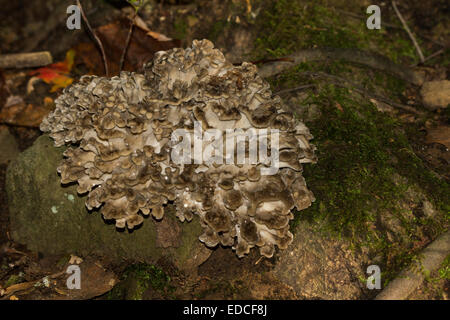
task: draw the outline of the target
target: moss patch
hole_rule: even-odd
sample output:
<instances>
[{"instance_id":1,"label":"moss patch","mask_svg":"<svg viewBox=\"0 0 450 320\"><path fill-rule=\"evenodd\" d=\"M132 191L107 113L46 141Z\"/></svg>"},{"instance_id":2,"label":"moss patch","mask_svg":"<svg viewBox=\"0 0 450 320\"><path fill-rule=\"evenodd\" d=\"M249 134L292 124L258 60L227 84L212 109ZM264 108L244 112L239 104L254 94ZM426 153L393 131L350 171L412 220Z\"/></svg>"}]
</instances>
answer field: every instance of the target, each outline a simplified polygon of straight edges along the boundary
<instances>
[{"instance_id":1,"label":"moss patch","mask_svg":"<svg viewBox=\"0 0 450 320\"><path fill-rule=\"evenodd\" d=\"M313 134L319 160L317 165L304 165L304 177L318 200L309 208L296 214L292 227L304 220L316 222L319 229L327 234L346 238L357 248L364 246L369 247L374 254L382 254L386 269L385 279L390 279L393 272L397 271L410 262L424 237L433 238L443 230L448 218L442 215L436 217L414 216L410 207L404 204L413 202L411 194L423 192L441 212L449 213L448 195L450 191L449 184L432 173L411 149L408 138L399 122L387 115L377 111L375 106L344 88L338 88L330 84L321 84L318 91L309 95L301 104L313 104L320 106L321 116L307 124ZM395 220L396 229L386 230L392 223L383 219ZM417 241L417 247L410 245ZM397 233L393 238L388 235Z\"/></svg>"},{"instance_id":2,"label":"moss patch","mask_svg":"<svg viewBox=\"0 0 450 320\"><path fill-rule=\"evenodd\" d=\"M304 166L304 175L309 187L318 199L310 208L297 213L292 223L292 230L303 221L310 221L324 234L346 239L357 250L364 250L369 260L378 259L386 283L402 268L414 259L416 252L448 226L450 206L448 195L450 191L449 184L429 169L414 153L411 147L411 141L417 134L421 121L405 128L402 123L390 115L381 112L366 98L346 88L336 87L325 79L312 79L306 72L323 72L347 79L371 92L385 96L400 103L406 87L405 83L382 72L359 67L339 61L303 63L269 80L274 92L311 83L316 87L302 91L294 108L313 106L318 109L317 116L305 122L314 136L313 143L317 146L318 164ZM327 1L282 0L276 1L260 1L262 9L256 23L260 29L253 56L255 60L283 56L303 48L323 47L354 48L374 51L386 56L397 63L410 64L418 60L412 43L401 30L367 30L364 15L365 9L356 0L354 10L362 16L361 20L348 18L333 7L334 3ZM438 213L432 217L423 214L420 209L421 201L430 200Z\"/></svg>"},{"instance_id":3,"label":"moss patch","mask_svg":"<svg viewBox=\"0 0 450 320\"><path fill-rule=\"evenodd\" d=\"M171 278L160 268L154 265L139 263L130 266L123 272L120 283L109 292L106 298L112 300L126 299L129 300L141 300L146 298L147 291L152 290L153 292L152 297L159 296L159 298L170 298L171 294L174 290L174 287L170 286Z\"/></svg>"},{"instance_id":4,"label":"moss patch","mask_svg":"<svg viewBox=\"0 0 450 320\"><path fill-rule=\"evenodd\" d=\"M256 22L259 28L257 44L254 54L255 60L271 57L280 57L302 48L325 47L371 49L389 57L394 61L412 63L418 60L414 47L411 42L401 30L389 30L389 32L383 27L379 30L369 30L366 25L365 8L360 2L356 1L353 6L347 3L347 7L351 7L361 16L360 20L350 18L335 8L333 2L322 0L313 1L297 0L260 1L263 9Z\"/></svg>"},{"instance_id":5,"label":"moss patch","mask_svg":"<svg viewBox=\"0 0 450 320\"><path fill-rule=\"evenodd\" d=\"M293 227L304 220L316 222L322 232L339 237L345 237L357 248L364 246L369 247L374 255L382 255L386 270L385 279L389 280L393 274L409 263L425 238L433 238L443 230L448 222L449 203L448 196L450 189L448 183L438 178L412 151L408 138L399 122L393 118L376 110L375 106L345 89L328 84L321 84L318 91L310 94L302 104L314 104L320 107L321 117L307 124L313 134L319 160L317 164L304 166L304 177L318 200L308 209L298 213L293 222ZM442 214L437 217L415 216L405 203L412 203L411 194L424 192L436 207L447 215ZM396 229L386 230L392 223L383 219L395 220Z\"/></svg>"}]
</instances>

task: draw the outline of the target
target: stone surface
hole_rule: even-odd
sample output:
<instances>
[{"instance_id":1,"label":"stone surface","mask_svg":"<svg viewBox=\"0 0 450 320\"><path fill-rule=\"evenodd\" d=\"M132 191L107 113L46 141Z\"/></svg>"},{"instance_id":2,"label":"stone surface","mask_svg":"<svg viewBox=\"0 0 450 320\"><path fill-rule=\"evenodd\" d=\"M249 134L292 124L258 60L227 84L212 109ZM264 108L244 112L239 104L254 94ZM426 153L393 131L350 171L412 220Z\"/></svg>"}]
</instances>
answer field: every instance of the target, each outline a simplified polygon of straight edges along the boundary
<instances>
[{"instance_id":1,"label":"stone surface","mask_svg":"<svg viewBox=\"0 0 450 320\"><path fill-rule=\"evenodd\" d=\"M280 258L273 271L275 278L293 288L298 296L303 299L360 299L363 295L360 283L358 277L365 277L364 273L360 266L360 262L344 242L332 238L328 239L313 230L306 224L301 224L296 228L293 242L288 248L280 254Z\"/></svg>"},{"instance_id":2,"label":"stone surface","mask_svg":"<svg viewBox=\"0 0 450 320\"><path fill-rule=\"evenodd\" d=\"M421 93L424 105L426 107L431 110L434 110L440 108L446 108L450 102L450 81L446 80L440 81L430 81L424 83L421 89Z\"/></svg>"},{"instance_id":3,"label":"stone surface","mask_svg":"<svg viewBox=\"0 0 450 320\"><path fill-rule=\"evenodd\" d=\"M420 260L415 262L399 274L397 278L390 282L388 286L375 298L378 300L402 300L406 299L422 284L423 280L431 274L431 272L436 271L442 264L444 260L450 253L450 230L440 236L422 251L420 255Z\"/></svg>"},{"instance_id":4,"label":"stone surface","mask_svg":"<svg viewBox=\"0 0 450 320\"><path fill-rule=\"evenodd\" d=\"M0 164L4 164L16 158L20 151L13 135L11 135L7 127L5 126L0 126Z\"/></svg>"},{"instance_id":5,"label":"stone surface","mask_svg":"<svg viewBox=\"0 0 450 320\"><path fill-rule=\"evenodd\" d=\"M124 260L152 263L163 257L169 257L179 268L188 270L196 267L209 257L210 251L198 239L202 229L196 217L191 223L181 223L176 219L171 206L166 207L167 213L162 221L157 221L152 218L147 218L145 223L139 228L132 231L125 230L119 231L113 224L103 220L98 212L88 212L85 206L85 197L77 196L76 185L61 186L59 177L55 169L62 158L64 147L58 148L53 147L53 142L46 134L37 139L34 145L21 154L8 166L6 187L10 211L11 233L14 240L25 245L32 250L50 254L66 253L80 255L95 254L106 257L113 262L120 262ZM162 235L166 229L175 224L173 233Z\"/></svg>"}]
</instances>

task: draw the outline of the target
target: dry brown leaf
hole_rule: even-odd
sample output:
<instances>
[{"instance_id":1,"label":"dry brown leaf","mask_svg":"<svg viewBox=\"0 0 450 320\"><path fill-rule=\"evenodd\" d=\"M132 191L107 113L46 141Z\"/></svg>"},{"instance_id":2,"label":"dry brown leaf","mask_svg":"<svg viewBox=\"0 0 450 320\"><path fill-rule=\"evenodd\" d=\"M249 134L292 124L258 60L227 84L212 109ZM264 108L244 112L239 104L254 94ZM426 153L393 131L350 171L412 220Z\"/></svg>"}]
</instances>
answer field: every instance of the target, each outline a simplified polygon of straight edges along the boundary
<instances>
[{"instance_id":1,"label":"dry brown leaf","mask_svg":"<svg viewBox=\"0 0 450 320\"><path fill-rule=\"evenodd\" d=\"M168 38L160 34L148 31L140 27L134 27L130 43L125 58L123 70L130 71L140 71L144 63L150 61L156 51L166 50L180 46L180 40L167 40ZM108 62L109 70L111 76L119 74L119 66L120 60L129 29L130 23L129 19L122 18L114 22L100 27L96 29L96 33L100 39L104 47ZM103 63L98 50L92 43L83 43L75 47L78 58L87 66L91 73L98 75L104 75Z\"/></svg>"},{"instance_id":2,"label":"dry brown leaf","mask_svg":"<svg viewBox=\"0 0 450 320\"><path fill-rule=\"evenodd\" d=\"M166 35L150 30L144 20L137 15L135 18L135 26L145 31L147 35L148 35L159 41L172 41L173 39L166 36ZM128 16L129 18L133 15L131 14L132 15Z\"/></svg>"},{"instance_id":3,"label":"dry brown leaf","mask_svg":"<svg viewBox=\"0 0 450 320\"><path fill-rule=\"evenodd\" d=\"M87 258L87 259L79 264L81 275L81 288L77 289L69 290L66 285L66 280L69 275L64 276L59 279L59 284L54 289L59 295L54 297L54 299L82 300L89 299L99 296L111 290L118 281L117 277L114 273L103 268L99 262Z\"/></svg>"},{"instance_id":4,"label":"dry brown leaf","mask_svg":"<svg viewBox=\"0 0 450 320\"><path fill-rule=\"evenodd\" d=\"M68 292L63 290L56 287L54 289L58 294L66 296L68 295Z\"/></svg>"},{"instance_id":5,"label":"dry brown leaf","mask_svg":"<svg viewBox=\"0 0 450 320\"><path fill-rule=\"evenodd\" d=\"M444 125L439 125L439 126L427 130L426 143L438 143L444 145L448 150L450 147L450 126Z\"/></svg>"},{"instance_id":6,"label":"dry brown leaf","mask_svg":"<svg viewBox=\"0 0 450 320\"><path fill-rule=\"evenodd\" d=\"M1 109L0 114L0 123L29 127L39 127L42 120L51 110L51 105L46 105L42 106L23 103L7 106Z\"/></svg>"}]
</instances>

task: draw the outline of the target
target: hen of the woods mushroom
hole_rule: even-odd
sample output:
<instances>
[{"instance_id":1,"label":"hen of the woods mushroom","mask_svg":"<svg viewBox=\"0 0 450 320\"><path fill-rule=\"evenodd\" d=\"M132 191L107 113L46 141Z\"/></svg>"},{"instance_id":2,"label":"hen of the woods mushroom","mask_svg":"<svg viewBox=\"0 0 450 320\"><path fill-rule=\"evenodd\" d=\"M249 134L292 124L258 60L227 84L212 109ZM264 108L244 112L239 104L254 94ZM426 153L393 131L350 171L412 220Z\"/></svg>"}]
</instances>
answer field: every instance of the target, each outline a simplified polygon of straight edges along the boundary
<instances>
[{"instance_id":1,"label":"hen of the woods mushroom","mask_svg":"<svg viewBox=\"0 0 450 320\"><path fill-rule=\"evenodd\" d=\"M144 66L144 74L125 72L111 78L84 75L79 82L65 89L63 94L56 99L56 109L45 118L40 129L51 134L56 146L69 145L61 165L57 168L63 184L78 182L78 194L88 193L86 203L87 209L99 208L105 219L114 219L118 228L133 228L143 222L143 217L150 214L157 219L163 219L165 205L172 201L175 205L177 217L182 221L191 219L197 214L205 231L199 238L210 248L220 244L233 247L239 257L249 253L252 247L258 246L262 255L272 257L276 245L283 250L291 243L293 236L289 231L289 221L293 218L292 209L301 210L309 206L314 199L302 176L302 163L315 162L314 147L308 143L312 137L305 125L288 112L278 96L273 96L267 82L257 75L257 68L248 62L236 67L227 61L209 40L194 41L191 48L183 49L178 48L156 54L153 61ZM266 157L259 156L255 162L254 132L267 139L256 139L267 152ZM240 163L236 161L239 151L245 150L245 161ZM182 161L174 161L173 156L179 155L183 151ZM211 139L210 129L216 129ZM229 154L220 160L220 154Z\"/></svg>"}]
</instances>

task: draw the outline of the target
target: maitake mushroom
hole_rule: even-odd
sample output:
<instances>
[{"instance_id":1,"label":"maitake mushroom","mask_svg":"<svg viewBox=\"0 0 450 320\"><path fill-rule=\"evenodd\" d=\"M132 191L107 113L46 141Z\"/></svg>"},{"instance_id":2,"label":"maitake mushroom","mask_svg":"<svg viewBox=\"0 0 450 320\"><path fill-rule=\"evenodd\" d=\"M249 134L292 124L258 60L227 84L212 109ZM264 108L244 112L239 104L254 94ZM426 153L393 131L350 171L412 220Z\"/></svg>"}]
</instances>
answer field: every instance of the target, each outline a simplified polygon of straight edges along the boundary
<instances>
[{"instance_id":1,"label":"maitake mushroom","mask_svg":"<svg viewBox=\"0 0 450 320\"><path fill-rule=\"evenodd\" d=\"M70 145L64 153L65 158L57 169L63 184L77 181L79 194L89 193L86 202L87 209L99 208L105 219L114 219L118 228L133 228L143 222L143 215L151 214L157 219L163 218L165 203L174 202L178 219L190 221L197 213L205 230L199 239L211 248L219 244L233 247L239 257L249 253L251 247L258 246L262 255L272 257L275 245L284 250L291 242L294 236L289 232L289 222L293 217L291 209L301 210L309 206L314 199L313 194L306 188L301 163L315 162L314 147L308 143L312 137L305 125L288 112L278 96L273 96L268 83L258 76L256 67L249 62L234 67L209 40L194 41L191 48L183 49L178 48L156 53L153 61L146 65L144 74L121 72L119 76L108 78L84 75L79 82L65 89L63 94L56 99L56 109L45 118L40 127L42 131L49 132L56 146ZM261 168L268 167L267 163L224 164L210 163L177 164L171 161L171 150L176 142L171 136L176 129L183 129L193 133L195 121L201 123L202 129L279 129L279 170L273 175L261 175Z\"/></svg>"}]
</instances>

